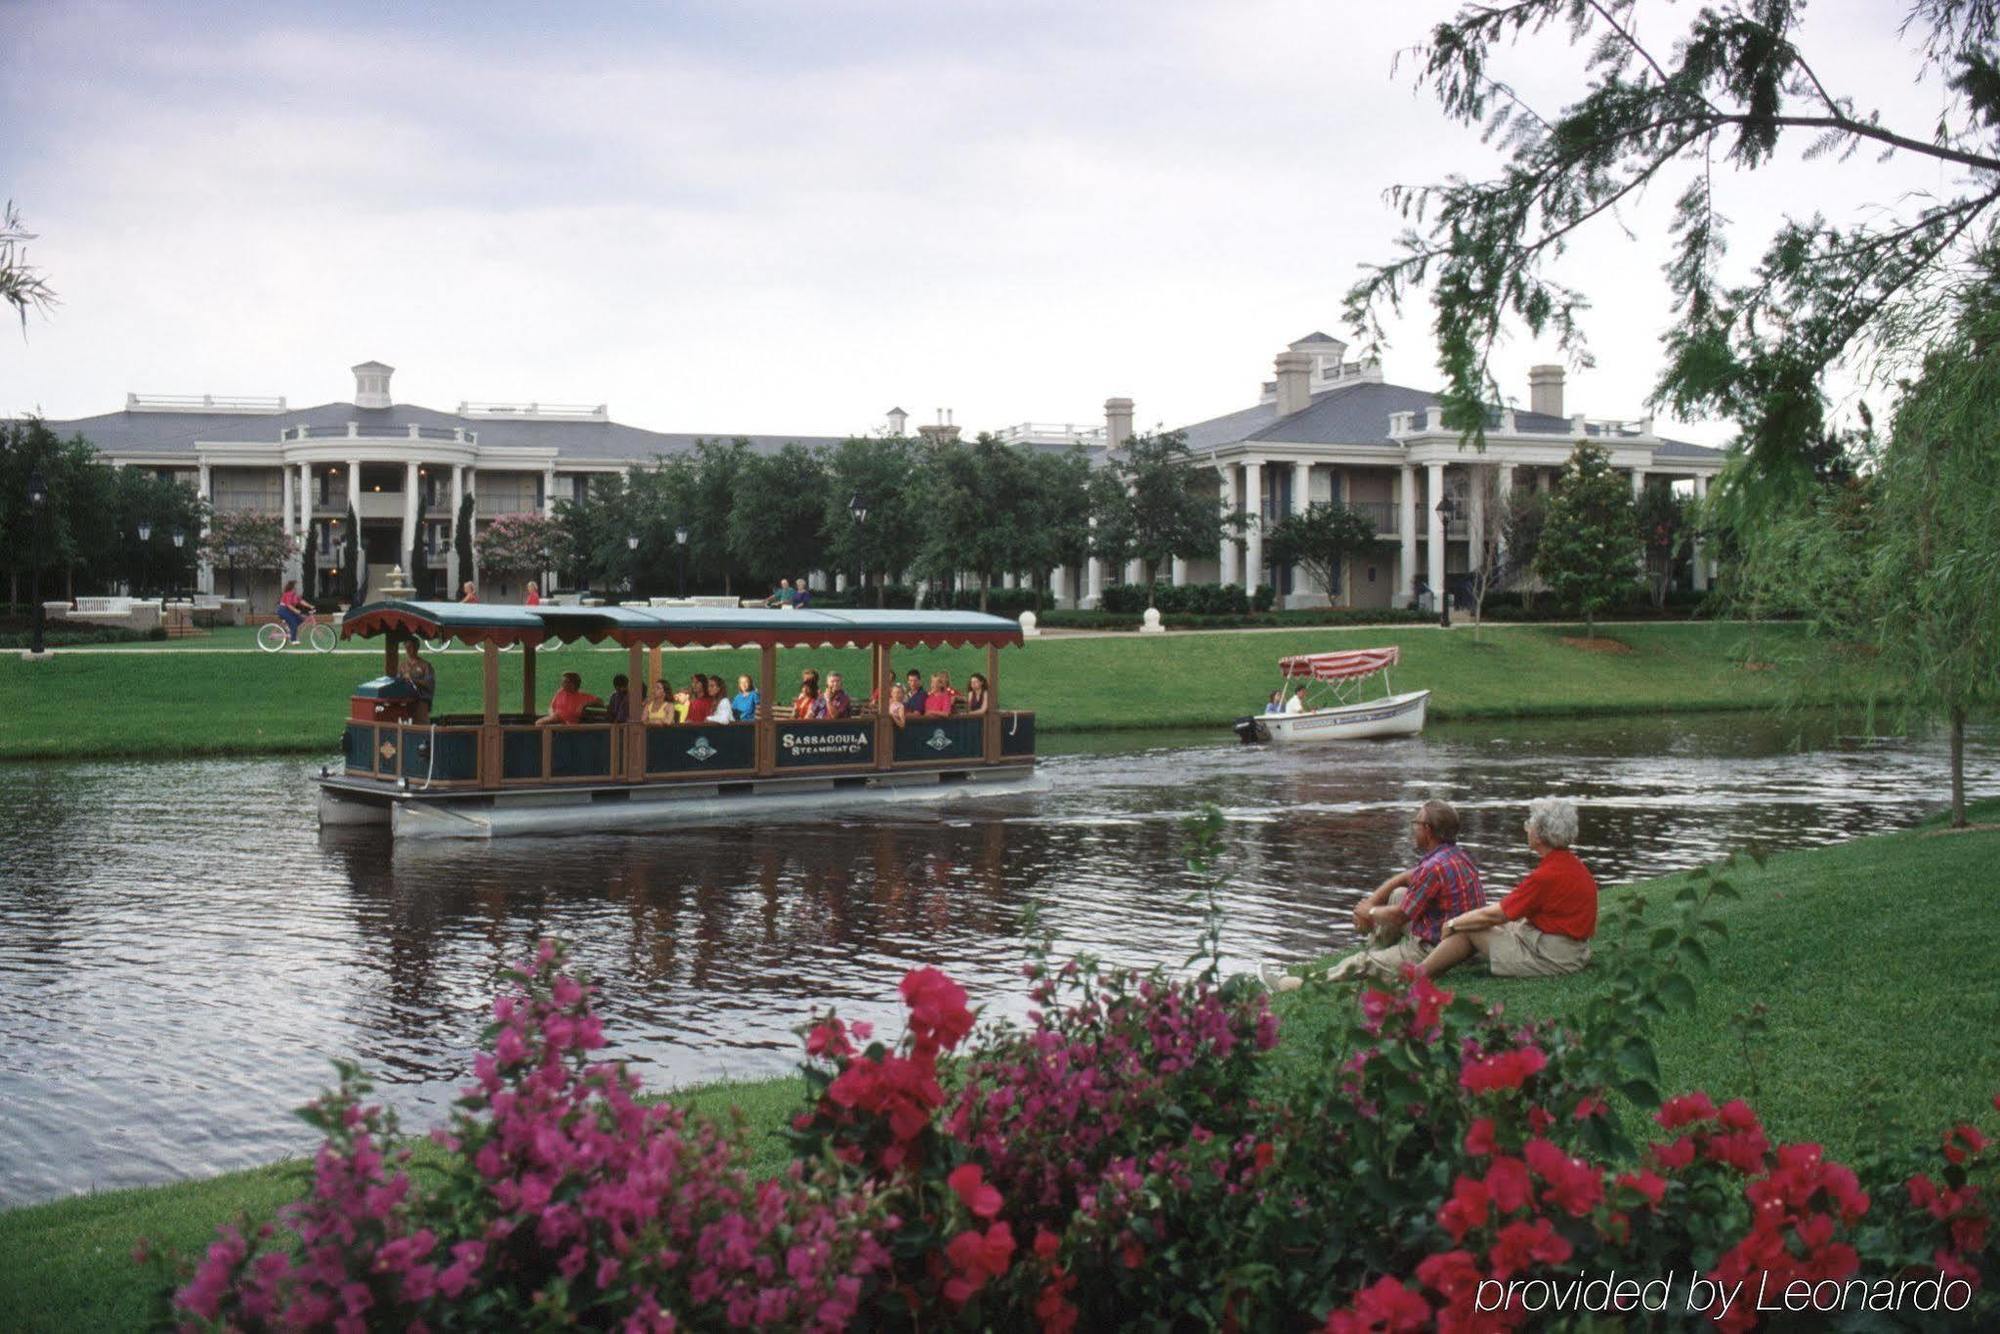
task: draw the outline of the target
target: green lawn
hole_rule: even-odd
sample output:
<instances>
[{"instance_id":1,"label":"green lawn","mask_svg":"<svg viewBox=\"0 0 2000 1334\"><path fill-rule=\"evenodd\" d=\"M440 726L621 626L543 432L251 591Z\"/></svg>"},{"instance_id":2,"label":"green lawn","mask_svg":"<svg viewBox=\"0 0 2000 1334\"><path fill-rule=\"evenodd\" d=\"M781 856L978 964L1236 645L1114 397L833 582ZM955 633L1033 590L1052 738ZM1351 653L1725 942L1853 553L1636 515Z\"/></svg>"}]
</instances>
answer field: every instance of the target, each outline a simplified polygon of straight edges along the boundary
<instances>
[{"instance_id":1,"label":"green lawn","mask_svg":"<svg viewBox=\"0 0 2000 1334\"><path fill-rule=\"evenodd\" d=\"M1742 901L1722 905L1730 939L1715 948L1715 971L1700 980L1698 1009L1658 1033L1657 1054L1669 1092L1695 1088L1752 1099L1776 1137L1815 1139L1842 1156L1888 1135L1908 1144L1927 1140L1947 1123L1987 1111L2000 1080L2000 973L1990 962L2000 950L2000 918L1989 911L2000 842L2000 802L1988 802L1972 813L1985 827L1958 833L1929 828L1783 855L1734 876ZM144 1274L125 1258L143 1235L190 1251L206 1242L217 1224L244 1210L263 1216L297 1193L301 1170L294 1164L153 1189L80 1197L0 1214L0 1330L73 1330L132 1327L143 1322L148 1296ZM761 1170L775 1170L785 1157L775 1133L800 1102L800 1081L781 1079L700 1089L676 1095L714 1115L739 1105L747 1118ZM1452 984L1530 1013L1560 1015L1587 996L1602 975L1591 970L1566 980L1501 982L1462 972ZM1335 1002L1309 991L1281 998L1281 1060L1311 1059ZM1753 1067L1735 1039L1728 1017L1759 1002L1769 1007L1769 1034ZM1671 877L1608 891L1665 905L1681 879Z\"/></svg>"},{"instance_id":2,"label":"green lawn","mask_svg":"<svg viewBox=\"0 0 2000 1334\"><path fill-rule=\"evenodd\" d=\"M1391 675L1396 689L1431 688L1433 716L1440 719L1664 712L1757 707L1780 703L1786 690L1782 672L1744 670L1745 658L1790 660L1807 646L1797 628L1688 623L1623 625L1605 630L1630 651L1591 652L1566 643L1563 628L1488 626L1477 639L1469 629L1391 628L1041 639L1002 654L1000 697L1005 705L1035 709L1043 731L1221 725L1257 707L1277 682L1275 663L1285 653L1389 644L1401 645L1405 663ZM336 753L352 685L381 671L380 653L294 653L79 653L36 664L0 656L0 759L270 753ZM582 670L587 689L602 695L625 663L623 652L573 648L539 657L538 686L544 701L562 669ZM478 655L461 651L438 656L440 711L478 710L481 674ZM807 664L865 683L868 657L860 651L798 651L781 654L780 681L791 684ZM755 672L754 654L742 651L679 651L666 654L666 674L677 682L694 672ZM985 665L983 650L898 654L897 664L950 669L956 682ZM502 658L502 707L520 707L520 653Z\"/></svg>"}]
</instances>

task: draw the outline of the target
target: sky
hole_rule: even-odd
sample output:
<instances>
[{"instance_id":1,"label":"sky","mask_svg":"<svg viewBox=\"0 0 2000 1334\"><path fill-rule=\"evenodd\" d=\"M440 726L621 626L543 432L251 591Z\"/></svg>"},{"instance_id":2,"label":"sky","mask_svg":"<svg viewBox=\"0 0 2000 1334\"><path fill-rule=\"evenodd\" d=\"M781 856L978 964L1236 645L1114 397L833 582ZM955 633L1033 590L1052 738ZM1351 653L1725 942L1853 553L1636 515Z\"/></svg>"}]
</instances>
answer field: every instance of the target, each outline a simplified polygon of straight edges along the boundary
<instances>
[{"instance_id":1,"label":"sky","mask_svg":"<svg viewBox=\"0 0 2000 1334\"><path fill-rule=\"evenodd\" d=\"M1140 427L1182 425L1250 405L1285 344L1317 329L1346 339L1341 298L1366 263L1391 258L1402 223L1383 197L1389 186L1491 172L1502 159L1472 131L1448 122L1395 61L1453 6L1429 0L1004 3L321 4L0 0L0 195L16 201L60 305L0 334L0 412L65 418L118 410L126 392L285 395L294 406L352 398L351 364L376 358L396 366L395 399L449 410L462 399L608 404L614 419L662 431L836 435L882 430L890 406L978 431L1028 421L1099 423L1107 396L1133 397ZM1568 411L1640 417L1671 314L1660 272L1671 191L1663 188L1571 249L1560 275L1589 294L1594 367L1569 374ZM1887 0L1820 0L1803 39L1823 79L1921 133L1938 114L1937 90L1913 86ZM1793 160L1723 185L1724 211L1741 226L1737 263L1755 256L1757 231L1803 199L1835 216L1951 181L1929 165ZM1583 58L1556 33L1510 52L1503 73L1544 108L1578 94ZM1434 351L1422 302L1393 324L1383 372L1392 382L1435 387ZM1558 358L1552 342L1517 335L1495 359L1501 389L1526 404L1528 366ZM1661 431L1719 445L1728 424L1662 420ZM1664 33L1687 12L1654 3L1639 13Z\"/></svg>"}]
</instances>

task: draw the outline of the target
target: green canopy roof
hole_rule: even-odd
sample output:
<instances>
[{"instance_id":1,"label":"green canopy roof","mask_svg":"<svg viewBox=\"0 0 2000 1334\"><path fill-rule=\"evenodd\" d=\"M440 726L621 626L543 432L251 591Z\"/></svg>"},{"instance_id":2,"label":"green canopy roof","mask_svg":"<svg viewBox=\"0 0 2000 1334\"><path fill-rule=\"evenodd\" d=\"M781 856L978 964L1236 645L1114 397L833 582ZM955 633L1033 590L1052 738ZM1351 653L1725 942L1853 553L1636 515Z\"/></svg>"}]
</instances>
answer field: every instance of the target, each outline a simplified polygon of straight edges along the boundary
<instances>
[{"instance_id":1,"label":"green canopy roof","mask_svg":"<svg viewBox=\"0 0 2000 1334\"><path fill-rule=\"evenodd\" d=\"M549 640L707 646L910 646L1012 645L1022 643L1021 628L1011 620L981 613L949 611L674 607L586 607L546 604L533 607L497 604L383 600L350 611L340 623L343 637L404 633L430 638L454 638L466 643L536 644Z\"/></svg>"}]
</instances>

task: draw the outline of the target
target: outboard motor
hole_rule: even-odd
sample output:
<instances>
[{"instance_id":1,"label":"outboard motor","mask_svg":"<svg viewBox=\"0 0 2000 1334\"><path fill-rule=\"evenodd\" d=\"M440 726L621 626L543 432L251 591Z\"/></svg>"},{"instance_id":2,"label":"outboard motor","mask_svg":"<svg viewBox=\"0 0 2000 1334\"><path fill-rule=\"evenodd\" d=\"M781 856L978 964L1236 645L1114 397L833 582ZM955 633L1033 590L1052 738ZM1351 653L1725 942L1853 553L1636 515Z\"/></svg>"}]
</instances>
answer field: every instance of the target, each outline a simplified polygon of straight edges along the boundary
<instances>
[{"instance_id":1,"label":"outboard motor","mask_svg":"<svg viewBox=\"0 0 2000 1334\"><path fill-rule=\"evenodd\" d=\"M1270 739L1269 730L1260 718L1253 715L1240 718L1234 723L1234 730L1243 744L1267 743Z\"/></svg>"}]
</instances>

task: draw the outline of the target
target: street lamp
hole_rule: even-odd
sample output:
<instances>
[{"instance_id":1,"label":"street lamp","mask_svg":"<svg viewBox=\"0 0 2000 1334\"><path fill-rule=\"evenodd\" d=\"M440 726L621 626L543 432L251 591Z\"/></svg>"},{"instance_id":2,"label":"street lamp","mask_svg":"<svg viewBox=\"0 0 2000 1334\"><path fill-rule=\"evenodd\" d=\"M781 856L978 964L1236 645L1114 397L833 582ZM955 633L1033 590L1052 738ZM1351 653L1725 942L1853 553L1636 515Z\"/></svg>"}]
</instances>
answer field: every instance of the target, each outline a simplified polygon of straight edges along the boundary
<instances>
[{"instance_id":1,"label":"street lamp","mask_svg":"<svg viewBox=\"0 0 2000 1334\"><path fill-rule=\"evenodd\" d=\"M637 590L637 559L636 555L639 545L639 538L635 535L628 534L627 541L628 551L631 555L628 566L628 592L636 594Z\"/></svg>"},{"instance_id":2,"label":"street lamp","mask_svg":"<svg viewBox=\"0 0 2000 1334\"><path fill-rule=\"evenodd\" d=\"M868 510L866 503L859 494L855 493L850 498L849 511L857 531L857 538L866 521ZM867 575L866 560L857 551L857 564L861 583L865 586ZM878 582L878 609L883 605L884 591ZM857 548L861 545L857 539Z\"/></svg>"},{"instance_id":3,"label":"street lamp","mask_svg":"<svg viewBox=\"0 0 2000 1334\"><path fill-rule=\"evenodd\" d=\"M1443 542L1454 511L1452 498L1448 494L1441 496L1434 509L1440 519L1438 531ZM1451 624L1449 586L1448 576L1442 582L1447 586L1434 591L1439 601L1440 615L1439 623L1441 628L1449 628ZM1440 570L1444 570L1445 564L1441 554L1437 563Z\"/></svg>"},{"instance_id":4,"label":"street lamp","mask_svg":"<svg viewBox=\"0 0 2000 1334\"><path fill-rule=\"evenodd\" d=\"M147 548L152 534L151 520L141 518L137 526L137 535L140 545L139 558L138 585L134 592L139 596L144 596Z\"/></svg>"},{"instance_id":5,"label":"street lamp","mask_svg":"<svg viewBox=\"0 0 2000 1334\"><path fill-rule=\"evenodd\" d=\"M45 652L45 616L39 584L41 560L43 515L48 501L48 490L40 470L31 470L27 484L27 500L33 517L31 593L32 607L32 626L31 653L38 656Z\"/></svg>"},{"instance_id":6,"label":"street lamp","mask_svg":"<svg viewBox=\"0 0 2000 1334\"><path fill-rule=\"evenodd\" d=\"M236 561L239 550L239 544L233 539L225 542L225 553L227 560L229 572L229 580L230 598L233 602L237 596L236 579Z\"/></svg>"},{"instance_id":7,"label":"street lamp","mask_svg":"<svg viewBox=\"0 0 2000 1334\"><path fill-rule=\"evenodd\" d=\"M686 580L685 576L686 550L689 535L686 526L677 526L674 534L677 553L677 598L686 599Z\"/></svg>"},{"instance_id":8,"label":"street lamp","mask_svg":"<svg viewBox=\"0 0 2000 1334\"><path fill-rule=\"evenodd\" d=\"M174 578L173 582L178 583L181 572L179 553L184 547L187 536L185 530L177 526L172 533L172 542L177 554L174 563Z\"/></svg>"}]
</instances>

